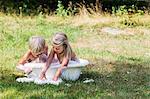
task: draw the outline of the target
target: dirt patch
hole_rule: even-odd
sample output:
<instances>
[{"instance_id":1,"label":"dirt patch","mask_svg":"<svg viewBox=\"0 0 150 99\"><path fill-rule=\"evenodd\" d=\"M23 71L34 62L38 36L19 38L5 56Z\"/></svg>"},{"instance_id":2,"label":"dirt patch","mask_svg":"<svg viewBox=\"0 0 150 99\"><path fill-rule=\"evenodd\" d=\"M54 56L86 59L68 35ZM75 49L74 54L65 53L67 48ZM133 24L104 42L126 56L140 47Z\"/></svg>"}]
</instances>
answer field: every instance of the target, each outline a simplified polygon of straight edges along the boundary
<instances>
[{"instance_id":1,"label":"dirt patch","mask_svg":"<svg viewBox=\"0 0 150 99\"><path fill-rule=\"evenodd\" d=\"M103 27L101 30L101 32L106 33L113 35L117 35L121 34L126 35L130 35L143 34L150 34L150 29L142 29L132 28L128 28L122 29L110 27Z\"/></svg>"}]
</instances>

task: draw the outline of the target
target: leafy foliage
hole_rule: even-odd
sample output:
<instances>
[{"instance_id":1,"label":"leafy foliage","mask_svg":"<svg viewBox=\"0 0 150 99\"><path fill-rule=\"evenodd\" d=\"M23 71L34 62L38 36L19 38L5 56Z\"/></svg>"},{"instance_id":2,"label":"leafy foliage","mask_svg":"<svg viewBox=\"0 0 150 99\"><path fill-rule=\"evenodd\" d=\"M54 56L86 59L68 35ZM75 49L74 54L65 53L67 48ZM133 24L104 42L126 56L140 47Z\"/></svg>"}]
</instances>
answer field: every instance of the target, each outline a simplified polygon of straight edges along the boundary
<instances>
[{"instance_id":1,"label":"leafy foliage","mask_svg":"<svg viewBox=\"0 0 150 99\"><path fill-rule=\"evenodd\" d=\"M77 8L79 4L83 4L87 7L89 6L91 8L93 7L88 5L91 5L96 6L98 4L99 4L98 6L101 6L102 11L111 12L112 12L112 7L118 8L119 7L123 5L130 6L135 5L138 9L139 10L146 11L144 10L148 9L148 5L149 5L147 1L131 0L1 0L0 3L0 11L5 13L7 14L12 13L10 14L15 14L13 13L20 15L18 14L27 15L38 15L40 12L48 14L52 14L57 8L57 13L64 15L62 16L66 15L71 14L71 15L75 13L76 11L77 10L73 8L76 6L76 8ZM70 1L71 2L73 6L70 9L69 3L70 5ZM62 6L63 4L64 8L62 8ZM97 3L98 2L100 3Z\"/></svg>"},{"instance_id":2,"label":"leafy foliage","mask_svg":"<svg viewBox=\"0 0 150 99\"><path fill-rule=\"evenodd\" d=\"M112 7L112 14L116 16L120 16L121 18L121 22L120 20L121 24L123 24L128 26L132 26L143 25L138 21L140 20L140 16L145 14L144 13L142 10L139 10L133 5L129 7L128 7L124 5L125 6L121 6L117 9L114 7Z\"/></svg>"}]
</instances>

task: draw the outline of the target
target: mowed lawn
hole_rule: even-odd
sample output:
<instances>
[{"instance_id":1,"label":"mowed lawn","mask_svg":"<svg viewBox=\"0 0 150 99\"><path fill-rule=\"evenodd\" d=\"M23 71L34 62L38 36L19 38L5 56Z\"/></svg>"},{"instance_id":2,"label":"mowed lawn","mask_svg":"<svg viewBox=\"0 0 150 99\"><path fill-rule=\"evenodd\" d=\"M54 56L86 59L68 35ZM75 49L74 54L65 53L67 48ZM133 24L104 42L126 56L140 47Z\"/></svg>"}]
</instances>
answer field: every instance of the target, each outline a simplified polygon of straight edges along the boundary
<instances>
[{"instance_id":1,"label":"mowed lawn","mask_svg":"<svg viewBox=\"0 0 150 99\"><path fill-rule=\"evenodd\" d=\"M1 14L0 17L0 98L23 99L21 98L42 99L48 98L73 99L99 99L103 98L132 99L146 99L150 98L150 20L148 15L137 17L133 20L138 20L139 24L132 26L127 26L122 23L122 17L108 16L97 16L93 17L81 16L62 18L54 16L45 16L41 15L32 17L20 17L11 15L7 15ZM28 48L28 40L30 36L35 35L39 35L45 38L50 50L51 47L50 40L52 36L55 32L65 32L68 36L72 47L78 57L89 60L90 64L86 67L82 69L82 73L78 81L65 81L58 86L48 84L44 85L37 85L33 83L20 83L16 82L16 78L24 75L16 70L15 67L20 57L25 53ZM121 30L125 32L117 34L110 34L101 30L106 27L113 28ZM95 82L86 83L82 83L87 79L93 79Z\"/></svg>"}]
</instances>

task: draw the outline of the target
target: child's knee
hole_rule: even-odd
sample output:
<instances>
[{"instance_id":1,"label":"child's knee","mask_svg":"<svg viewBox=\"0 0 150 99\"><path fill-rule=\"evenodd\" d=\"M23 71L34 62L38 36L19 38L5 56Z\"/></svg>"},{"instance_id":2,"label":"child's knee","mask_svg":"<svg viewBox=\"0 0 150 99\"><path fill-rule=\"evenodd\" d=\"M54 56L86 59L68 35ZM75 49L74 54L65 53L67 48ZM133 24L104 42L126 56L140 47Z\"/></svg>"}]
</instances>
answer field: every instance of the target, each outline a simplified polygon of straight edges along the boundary
<instances>
[{"instance_id":1,"label":"child's knee","mask_svg":"<svg viewBox=\"0 0 150 99\"><path fill-rule=\"evenodd\" d=\"M16 66L16 69L24 72L28 74L29 73L32 71L32 68L29 67L25 67L24 65L18 65L20 66Z\"/></svg>"}]
</instances>

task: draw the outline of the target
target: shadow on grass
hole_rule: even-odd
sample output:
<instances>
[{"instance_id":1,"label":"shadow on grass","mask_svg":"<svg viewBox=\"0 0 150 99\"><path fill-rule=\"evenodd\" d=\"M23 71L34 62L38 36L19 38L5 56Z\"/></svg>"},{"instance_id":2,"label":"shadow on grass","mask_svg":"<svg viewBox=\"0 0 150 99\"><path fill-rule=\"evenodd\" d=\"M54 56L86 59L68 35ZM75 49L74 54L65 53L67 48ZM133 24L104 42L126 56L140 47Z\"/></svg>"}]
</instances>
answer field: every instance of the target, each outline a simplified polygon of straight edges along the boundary
<instances>
[{"instance_id":1,"label":"shadow on grass","mask_svg":"<svg viewBox=\"0 0 150 99\"><path fill-rule=\"evenodd\" d=\"M94 98L103 97L116 97L137 98L141 98L145 97L146 98L150 97L150 77L150 73L149 75L150 68L144 66L139 64L133 64L121 62L117 61L119 62L109 63L104 66L112 65L114 70L111 72L105 73L103 72L99 72L98 67L102 67L98 64L93 66L88 66L85 70L84 68L83 73L77 81L66 81L58 86L50 85L37 85L33 83L19 83L14 80L18 76L11 71L6 71L4 72L8 72L8 74L3 74L0 83L0 89L3 96L11 97L15 97L38 98L47 98L45 97L52 98L80 98L85 98L89 97L89 96ZM95 82L87 83L83 83L83 81L87 79L86 78L95 80L93 81ZM66 85L69 84L69 86Z\"/></svg>"},{"instance_id":2,"label":"shadow on grass","mask_svg":"<svg viewBox=\"0 0 150 99\"><path fill-rule=\"evenodd\" d=\"M92 92L91 90L91 95L97 92L99 92L98 93L94 95L104 96L99 94L102 93L107 96L116 96L135 97L149 97L150 95L150 72L149 74L150 68L146 67L144 67L144 63L138 64L129 63L118 61L116 62L114 62L112 63L110 62L104 66L107 66L112 65L113 71L105 73L106 72L101 72L97 69L101 66L98 64L92 67L88 67L88 70L85 70L81 77L80 76L80 81L82 81L86 78L93 79L96 81L92 84L87 84L87 87L92 86L95 88L90 87L89 90L91 89L95 90Z\"/></svg>"}]
</instances>

